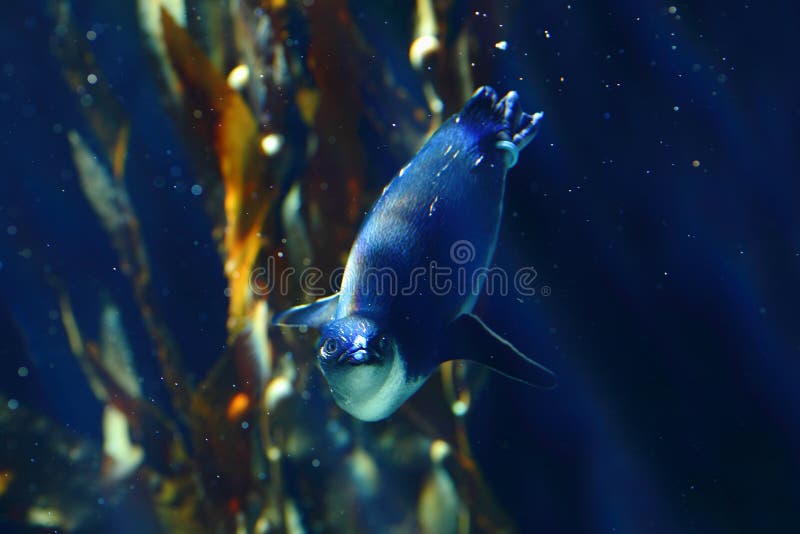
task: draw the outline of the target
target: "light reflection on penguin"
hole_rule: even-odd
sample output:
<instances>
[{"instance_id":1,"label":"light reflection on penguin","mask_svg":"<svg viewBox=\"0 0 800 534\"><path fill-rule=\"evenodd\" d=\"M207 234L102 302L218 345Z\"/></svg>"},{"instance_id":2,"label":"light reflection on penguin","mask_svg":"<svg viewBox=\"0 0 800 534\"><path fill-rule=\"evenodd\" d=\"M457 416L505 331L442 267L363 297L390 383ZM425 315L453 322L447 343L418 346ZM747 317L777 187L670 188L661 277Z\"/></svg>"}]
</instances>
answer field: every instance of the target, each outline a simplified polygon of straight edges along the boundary
<instances>
[{"instance_id":1,"label":"light reflection on penguin","mask_svg":"<svg viewBox=\"0 0 800 534\"><path fill-rule=\"evenodd\" d=\"M516 91L507 93L500 101L494 89L483 87L477 90L460 112L444 123L385 189L364 221L348 257L340 292L307 305L295 307L276 316L273 323L285 326L304 326L321 330L318 361L337 404L356 418L370 422L388 417L411 396L443 361L466 358L487 365L505 375L537 386L550 387L554 385L553 373L523 355L471 313L481 287L466 286L440 276L448 271L466 281L487 280L479 274L488 267L494 254L501 218L506 173L517 161L518 154L535 136L542 113L531 115L522 112Z\"/></svg>"}]
</instances>

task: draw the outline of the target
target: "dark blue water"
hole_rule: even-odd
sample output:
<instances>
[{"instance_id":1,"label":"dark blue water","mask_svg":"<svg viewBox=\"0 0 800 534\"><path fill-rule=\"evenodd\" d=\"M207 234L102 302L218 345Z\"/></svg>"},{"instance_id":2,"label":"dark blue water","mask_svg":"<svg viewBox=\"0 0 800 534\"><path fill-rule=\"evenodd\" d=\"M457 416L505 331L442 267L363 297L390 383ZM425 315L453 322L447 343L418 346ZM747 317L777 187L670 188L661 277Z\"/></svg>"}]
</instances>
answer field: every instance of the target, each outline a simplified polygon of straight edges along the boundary
<instances>
[{"instance_id":1,"label":"dark blue water","mask_svg":"<svg viewBox=\"0 0 800 534\"><path fill-rule=\"evenodd\" d=\"M542 130L510 174L496 264L514 268L532 264L551 294L521 300L494 295L479 302L478 313L521 348L558 373L560 386L544 393L493 377L478 397L470 421L472 446L496 495L525 532L789 532L795 529L800 471L800 315L800 94L794 37L800 18L796 4L768 7L756 2L600 2L510 2L515 14L505 27L492 30L509 48L494 55L494 78L475 81L519 92L525 104L546 111ZM64 133L83 120L47 44L52 27L43 2L5 4L0 27L0 389L87 435L99 437L99 409L73 359L57 315L57 299L44 274L51 271L68 281L76 310L85 317L98 316L97 294L107 292L125 313L136 314L128 282L114 267L117 258L80 190ZM225 285L202 200L188 192L193 180L184 147L163 113L138 40L134 8L83 0L73 4L80 23L99 32L97 55L133 122L128 185L147 239L161 304L187 357L225 343ZM407 11L351 2L375 33L384 19L391 22L379 41L382 53L405 57ZM129 337L137 355L151 351L142 325L130 320ZM154 359L141 358L144 377L158 374ZM213 362L201 356L189 360L198 375ZM145 394L164 400L156 381L145 384ZM32 367L27 378L16 375L20 364Z\"/></svg>"}]
</instances>

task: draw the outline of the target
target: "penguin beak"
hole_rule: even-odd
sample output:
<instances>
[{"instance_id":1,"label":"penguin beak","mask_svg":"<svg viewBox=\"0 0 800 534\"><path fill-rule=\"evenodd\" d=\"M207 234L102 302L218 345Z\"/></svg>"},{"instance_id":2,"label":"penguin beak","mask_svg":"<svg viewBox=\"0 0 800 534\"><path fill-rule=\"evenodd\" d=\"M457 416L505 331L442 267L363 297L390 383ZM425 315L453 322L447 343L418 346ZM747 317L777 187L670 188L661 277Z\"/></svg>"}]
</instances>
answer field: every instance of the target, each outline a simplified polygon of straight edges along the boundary
<instances>
[{"instance_id":1,"label":"penguin beak","mask_svg":"<svg viewBox=\"0 0 800 534\"><path fill-rule=\"evenodd\" d=\"M346 359L350 359L357 362L366 361L368 358L368 353L365 347L353 347L352 349L344 353L340 356L339 361L340 362Z\"/></svg>"},{"instance_id":2,"label":"penguin beak","mask_svg":"<svg viewBox=\"0 0 800 534\"><path fill-rule=\"evenodd\" d=\"M345 352L340 356L339 361L346 359L350 359L357 362L368 360L368 354L367 349L368 341L363 335L357 335L353 341L352 345L349 350Z\"/></svg>"}]
</instances>

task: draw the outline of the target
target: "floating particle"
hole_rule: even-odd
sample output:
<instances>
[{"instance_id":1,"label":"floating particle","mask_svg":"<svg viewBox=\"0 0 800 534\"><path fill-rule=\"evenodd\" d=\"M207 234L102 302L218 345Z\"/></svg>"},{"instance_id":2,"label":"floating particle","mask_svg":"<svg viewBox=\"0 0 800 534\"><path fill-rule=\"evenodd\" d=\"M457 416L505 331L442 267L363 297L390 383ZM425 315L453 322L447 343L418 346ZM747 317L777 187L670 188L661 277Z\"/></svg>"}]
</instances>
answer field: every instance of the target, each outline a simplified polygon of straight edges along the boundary
<instances>
[{"instance_id":1,"label":"floating particle","mask_svg":"<svg viewBox=\"0 0 800 534\"><path fill-rule=\"evenodd\" d=\"M544 31L544 35L546 39L550 39L551 37L550 31L545 29Z\"/></svg>"},{"instance_id":2,"label":"floating particle","mask_svg":"<svg viewBox=\"0 0 800 534\"><path fill-rule=\"evenodd\" d=\"M191 192L194 196L198 196L202 194L203 190L202 186L198 184L196 184L191 187Z\"/></svg>"},{"instance_id":3,"label":"floating particle","mask_svg":"<svg viewBox=\"0 0 800 534\"><path fill-rule=\"evenodd\" d=\"M279 448L274 446L272 446L268 448L267 452L267 456L269 460L274 462L278 461L281 457L282 456L281 452Z\"/></svg>"},{"instance_id":4,"label":"floating particle","mask_svg":"<svg viewBox=\"0 0 800 534\"><path fill-rule=\"evenodd\" d=\"M507 50L508 45L507 41L503 40L498 42L494 45L496 49L505 51L506 50Z\"/></svg>"},{"instance_id":5,"label":"floating particle","mask_svg":"<svg viewBox=\"0 0 800 534\"><path fill-rule=\"evenodd\" d=\"M692 161L692 166L696 168L700 167L700 161L696 159Z\"/></svg>"},{"instance_id":6,"label":"floating particle","mask_svg":"<svg viewBox=\"0 0 800 534\"><path fill-rule=\"evenodd\" d=\"M92 85L96 84L98 82L98 78L96 74L91 73L87 75L87 82Z\"/></svg>"},{"instance_id":7,"label":"floating particle","mask_svg":"<svg viewBox=\"0 0 800 534\"><path fill-rule=\"evenodd\" d=\"M677 7L673 5L668 7L668 13L672 15L673 15L677 13Z\"/></svg>"},{"instance_id":8,"label":"floating particle","mask_svg":"<svg viewBox=\"0 0 800 534\"><path fill-rule=\"evenodd\" d=\"M680 110L680 107L676 105L676 106L673 107L673 111L677 112L678 111Z\"/></svg>"},{"instance_id":9,"label":"floating particle","mask_svg":"<svg viewBox=\"0 0 800 534\"><path fill-rule=\"evenodd\" d=\"M247 430L248 429L250 425L248 421L242 421L241 424L241 428L245 430Z\"/></svg>"},{"instance_id":10,"label":"floating particle","mask_svg":"<svg viewBox=\"0 0 800 534\"><path fill-rule=\"evenodd\" d=\"M16 410L19 406L19 402L15 399L12 398L8 400L7 405L10 410Z\"/></svg>"},{"instance_id":11,"label":"floating particle","mask_svg":"<svg viewBox=\"0 0 800 534\"><path fill-rule=\"evenodd\" d=\"M261 148L264 153L268 156L273 156L279 152L283 144L283 136L277 133L270 133L263 137L261 141Z\"/></svg>"},{"instance_id":12,"label":"floating particle","mask_svg":"<svg viewBox=\"0 0 800 534\"><path fill-rule=\"evenodd\" d=\"M25 366L20 366L18 369L17 373L19 377L23 378L28 376L29 372L28 368Z\"/></svg>"},{"instance_id":13,"label":"floating particle","mask_svg":"<svg viewBox=\"0 0 800 534\"><path fill-rule=\"evenodd\" d=\"M316 458L315 457L312 461L312 465L314 468L318 468L320 465L320 460Z\"/></svg>"},{"instance_id":14,"label":"floating particle","mask_svg":"<svg viewBox=\"0 0 800 534\"><path fill-rule=\"evenodd\" d=\"M463 416L467 413L468 409L468 405L464 402L459 399L452 404L451 409L453 414L457 416Z\"/></svg>"},{"instance_id":15,"label":"floating particle","mask_svg":"<svg viewBox=\"0 0 800 534\"><path fill-rule=\"evenodd\" d=\"M446 441L439 439L437 439L432 442L430 449L430 454L431 460L435 463L441 462L451 451L450 445Z\"/></svg>"},{"instance_id":16,"label":"floating particle","mask_svg":"<svg viewBox=\"0 0 800 534\"><path fill-rule=\"evenodd\" d=\"M249 79L250 75L250 70L247 64L240 64L231 70L227 78L227 82L230 87L236 90L240 89L245 86Z\"/></svg>"},{"instance_id":17,"label":"floating particle","mask_svg":"<svg viewBox=\"0 0 800 534\"><path fill-rule=\"evenodd\" d=\"M16 226L12 225L11 225L7 227L7 233L10 235L16 235L18 230Z\"/></svg>"},{"instance_id":18,"label":"floating particle","mask_svg":"<svg viewBox=\"0 0 800 534\"><path fill-rule=\"evenodd\" d=\"M90 41L95 41L97 37L97 33L93 30L90 30L86 32L86 38Z\"/></svg>"}]
</instances>

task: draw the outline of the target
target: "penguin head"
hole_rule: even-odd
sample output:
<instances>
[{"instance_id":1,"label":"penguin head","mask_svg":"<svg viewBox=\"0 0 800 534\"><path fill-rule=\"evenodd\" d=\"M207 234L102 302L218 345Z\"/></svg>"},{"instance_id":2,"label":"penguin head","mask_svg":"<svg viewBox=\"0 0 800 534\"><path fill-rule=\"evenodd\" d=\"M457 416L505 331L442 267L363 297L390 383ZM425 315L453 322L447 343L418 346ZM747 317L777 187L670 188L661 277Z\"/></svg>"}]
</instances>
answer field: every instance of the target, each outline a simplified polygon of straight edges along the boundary
<instances>
[{"instance_id":1,"label":"penguin head","mask_svg":"<svg viewBox=\"0 0 800 534\"><path fill-rule=\"evenodd\" d=\"M405 364L393 335L372 319L359 316L347 316L333 321L322 329L318 350L318 361L336 402L341 408L355 417L367 421L374 421L385 418L396 410L416 389L409 392Z\"/></svg>"}]
</instances>

